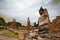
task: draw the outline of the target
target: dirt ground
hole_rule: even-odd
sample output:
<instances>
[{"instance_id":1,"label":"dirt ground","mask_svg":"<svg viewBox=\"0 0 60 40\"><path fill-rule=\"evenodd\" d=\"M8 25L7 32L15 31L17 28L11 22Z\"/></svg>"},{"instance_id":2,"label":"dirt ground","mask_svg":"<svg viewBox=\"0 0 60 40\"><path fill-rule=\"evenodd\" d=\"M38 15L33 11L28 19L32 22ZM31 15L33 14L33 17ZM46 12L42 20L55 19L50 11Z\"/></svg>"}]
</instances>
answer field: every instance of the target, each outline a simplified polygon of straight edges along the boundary
<instances>
[{"instance_id":1,"label":"dirt ground","mask_svg":"<svg viewBox=\"0 0 60 40\"><path fill-rule=\"evenodd\" d=\"M0 40L18 40L18 39L7 37L0 35Z\"/></svg>"}]
</instances>

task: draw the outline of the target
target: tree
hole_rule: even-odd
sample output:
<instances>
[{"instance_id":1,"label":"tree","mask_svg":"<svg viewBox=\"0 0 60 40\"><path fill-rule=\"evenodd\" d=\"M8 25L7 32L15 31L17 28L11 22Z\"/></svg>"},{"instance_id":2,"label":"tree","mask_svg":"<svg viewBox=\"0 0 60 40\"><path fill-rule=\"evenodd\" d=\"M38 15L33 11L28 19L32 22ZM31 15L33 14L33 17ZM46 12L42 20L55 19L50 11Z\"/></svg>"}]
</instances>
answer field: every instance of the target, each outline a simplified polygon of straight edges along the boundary
<instances>
[{"instance_id":1,"label":"tree","mask_svg":"<svg viewBox=\"0 0 60 40\"><path fill-rule=\"evenodd\" d=\"M14 27L14 24L12 28L14 28L19 29L17 28L22 27L22 24L18 22L17 21ZM6 22L6 26L9 26L7 27L12 26L12 22L8 22L7 24Z\"/></svg>"},{"instance_id":2,"label":"tree","mask_svg":"<svg viewBox=\"0 0 60 40\"><path fill-rule=\"evenodd\" d=\"M4 19L1 17L0 18L0 25L1 25L5 26L5 22L6 23Z\"/></svg>"},{"instance_id":3,"label":"tree","mask_svg":"<svg viewBox=\"0 0 60 40\"><path fill-rule=\"evenodd\" d=\"M16 22L16 26L22 26L22 24L18 22ZM7 25L7 26L11 26L12 22L8 22Z\"/></svg>"},{"instance_id":4,"label":"tree","mask_svg":"<svg viewBox=\"0 0 60 40\"><path fill-rule=\"evenodd\" d=\"M6 26L11 26L11 23L13 22L10 22L6 23Z\"/></svg>"}]
</instances>

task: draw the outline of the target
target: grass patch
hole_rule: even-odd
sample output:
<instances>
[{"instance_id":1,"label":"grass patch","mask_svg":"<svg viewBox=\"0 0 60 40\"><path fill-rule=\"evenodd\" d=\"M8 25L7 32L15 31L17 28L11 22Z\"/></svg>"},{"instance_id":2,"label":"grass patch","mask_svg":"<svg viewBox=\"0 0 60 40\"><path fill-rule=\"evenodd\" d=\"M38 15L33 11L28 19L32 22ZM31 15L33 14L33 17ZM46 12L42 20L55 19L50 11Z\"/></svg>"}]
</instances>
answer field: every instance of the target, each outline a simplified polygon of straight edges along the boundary
<instances>
[{"instance_id":1,"label":"grass patch","mask_svg":"<svg viewBox=\"0 0 60 40\"><path fill-rule=\"evenodd\" d=\"M3 36L12 37L10 38L15 38L19 39L19 35L12 32L8 30L1 30Z\"/></svg>"}]
</instances>

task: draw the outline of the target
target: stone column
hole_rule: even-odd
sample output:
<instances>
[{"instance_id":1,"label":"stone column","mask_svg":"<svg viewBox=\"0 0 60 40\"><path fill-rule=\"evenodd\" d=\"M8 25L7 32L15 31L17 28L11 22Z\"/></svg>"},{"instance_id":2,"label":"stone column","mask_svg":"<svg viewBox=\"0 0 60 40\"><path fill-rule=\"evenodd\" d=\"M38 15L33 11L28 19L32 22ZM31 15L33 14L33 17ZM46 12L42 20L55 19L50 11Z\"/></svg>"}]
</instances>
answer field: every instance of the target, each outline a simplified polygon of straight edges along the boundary
<instances>
[{"instance_id":1,"label":"stone column","mask_svg":"<svg viewBox=\"0 0 60 40\"><path fill-rule=\"evenodd\" d=\"M20 30L18 31L19 35L19 39L22 40L26 40L26 35L25 34L29 31L25 30Z\"/></svg>"},{"instance_id":2,"label":"stone column","mask_svg":"<svg viewBox=\"0 0 60 40\"><path fill-rule=\"evenodd\" d=\"M25 33L21 31L19 33L19 40L24 40L25 39L24 35Z\"/></svg>"}]
</instances>

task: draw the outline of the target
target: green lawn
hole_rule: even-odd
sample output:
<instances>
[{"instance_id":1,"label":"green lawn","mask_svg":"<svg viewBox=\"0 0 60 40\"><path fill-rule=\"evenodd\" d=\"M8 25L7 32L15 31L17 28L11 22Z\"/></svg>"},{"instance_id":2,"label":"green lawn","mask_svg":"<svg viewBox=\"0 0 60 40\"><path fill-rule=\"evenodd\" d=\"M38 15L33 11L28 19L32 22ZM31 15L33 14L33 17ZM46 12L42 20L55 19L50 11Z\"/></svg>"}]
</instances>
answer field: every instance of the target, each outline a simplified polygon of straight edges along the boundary
<instances>
[{"instance_id":1,"label":"green lawn","mask_svg":"<svg viewBox=\"0 0 60 40\"><path fill-rule=\"evenodd\" d=\"M19 39L19 35L12 32L8 30L1 30L3 36L12 37L10 38L15 38Z\"/></svg>"}]
</instances>

